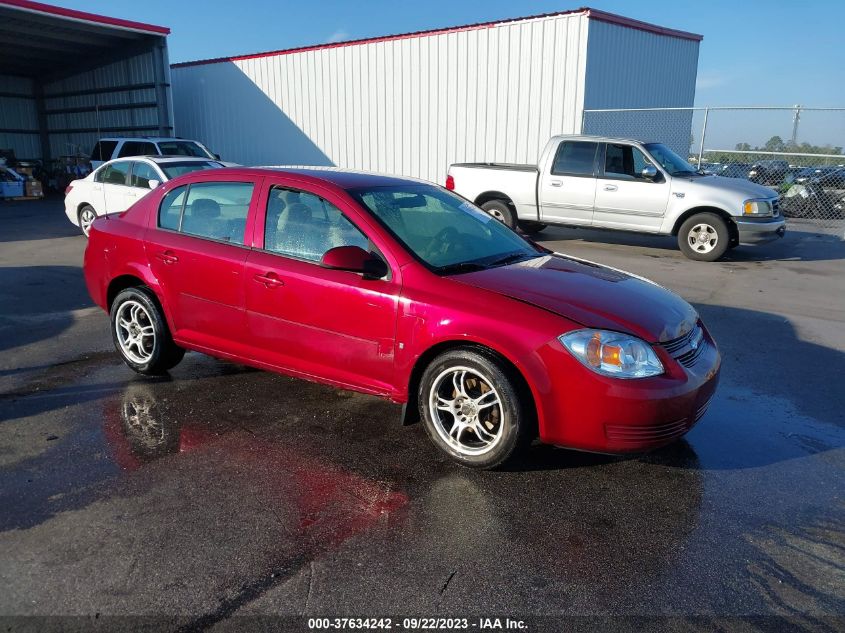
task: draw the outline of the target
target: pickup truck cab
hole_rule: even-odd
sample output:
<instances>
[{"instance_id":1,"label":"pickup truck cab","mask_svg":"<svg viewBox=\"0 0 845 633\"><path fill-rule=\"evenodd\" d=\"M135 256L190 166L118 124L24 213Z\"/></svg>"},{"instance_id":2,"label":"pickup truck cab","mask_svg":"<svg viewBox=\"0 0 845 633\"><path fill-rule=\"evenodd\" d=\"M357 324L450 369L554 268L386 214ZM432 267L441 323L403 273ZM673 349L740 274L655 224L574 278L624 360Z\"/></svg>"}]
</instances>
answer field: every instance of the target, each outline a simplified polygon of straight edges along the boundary
<instances>
[{"instance_id":1,"label":"pickup truck cab","mask_svg":"<svg viewBox=\"0 0 845 633\"><path fill-rule=\"evenodd\" d=\"M784 235L785 223L778 207L778 194L773 190L745 180L702 174L662 143L645 143L635 140L587 136L556 136L551 138L541 155L538 165L483 163L454 164L449 167L446 186L469 200L512 228L518 225L525 233L535 233L550 225L601 228L677 236L680 249L689 258L701 261L716 261L729 249L741 244L756 244L778 239Z\"/></svg>"}]
</instances>

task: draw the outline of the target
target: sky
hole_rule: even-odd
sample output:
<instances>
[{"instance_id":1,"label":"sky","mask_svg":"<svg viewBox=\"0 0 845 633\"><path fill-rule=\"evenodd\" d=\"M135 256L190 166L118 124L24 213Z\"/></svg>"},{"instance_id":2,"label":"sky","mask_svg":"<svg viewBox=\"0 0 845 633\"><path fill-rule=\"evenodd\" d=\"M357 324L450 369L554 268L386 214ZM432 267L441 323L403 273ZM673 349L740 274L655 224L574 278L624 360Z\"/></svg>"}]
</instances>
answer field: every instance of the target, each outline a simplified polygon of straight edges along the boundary
<instances>
[{"instance_id":1,"label":"sky","mask_svg":"<svg viewBox=\"0 0 845 633\"><path fill-rule=\"evenodd\" d=\"M463 2L459 0L381 0L288 2L277 0L206 0L54 0L51 4L169 27L172 32L168 42L171 63L400 33L568 10L586 6L671 28L702 34L696 94L697 106L761 105L782 106L845 107L845 53L843 49L844 0L812 0L801 2L778 0L686 0L666 1L600 0L572 3L547 0L491 0ZM775 133L789 139L792 127L791 111L758 116L735 113L713 113L708 139L721 144L743 140L760 144ZM816 144L845 144L845 113L807 113L802 114L800 139ZM744 129L753 130L752 138L742 138ZM672 60L653 60L657 64Z\"/></svg>"}]
</instances>

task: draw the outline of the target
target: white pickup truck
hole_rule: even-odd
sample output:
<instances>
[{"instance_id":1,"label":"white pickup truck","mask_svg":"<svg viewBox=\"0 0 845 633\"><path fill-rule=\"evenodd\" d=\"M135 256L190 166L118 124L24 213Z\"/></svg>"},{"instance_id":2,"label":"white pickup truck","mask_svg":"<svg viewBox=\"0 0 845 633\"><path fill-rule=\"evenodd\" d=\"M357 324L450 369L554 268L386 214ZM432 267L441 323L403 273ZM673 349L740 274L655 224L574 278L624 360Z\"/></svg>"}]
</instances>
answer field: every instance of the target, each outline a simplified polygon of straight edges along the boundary
<instances>
[{"instance_id":1,"label":"white pickup truck","mask_svg":"<svg viewBox=\"0 0 845 633\"><path fill-rule=\"evenodd\" d=\"M590 136L554 136L548 142L537 165L482 163L454 164L449 167L446 187L466 198L512 228L518 225L525 233L535 233L550 225L602 228L677 236L680 249L690 259L713 262L735 245L761 243L777 239L784 235L785 223L778 207L778 196L774 190L744 180L702 174L663 144Z\"/></svg>"}]
</instances>

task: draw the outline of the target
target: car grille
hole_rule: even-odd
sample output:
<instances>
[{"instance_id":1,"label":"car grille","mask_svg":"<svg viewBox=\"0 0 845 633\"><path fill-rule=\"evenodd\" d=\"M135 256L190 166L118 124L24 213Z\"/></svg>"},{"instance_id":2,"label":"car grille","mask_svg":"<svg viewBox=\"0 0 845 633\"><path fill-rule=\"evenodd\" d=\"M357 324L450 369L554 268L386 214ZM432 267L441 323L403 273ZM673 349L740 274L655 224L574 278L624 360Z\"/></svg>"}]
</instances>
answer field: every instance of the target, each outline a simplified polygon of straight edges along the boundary
<instances>
[{"instance_id":1,"label":"car grille","mask_svg":"<svg viewBox=\"0 0 845 633\"><path fill-rule=\"evenodd\" d=\"M687 418L660 425L642 427L605 424L605 430L608 440L621 445L627 444L638 445L654 442L669 442L683 435L689 428Z\"/></svg>"},{"instance_id":2,"label":"car grille","mask_svg":"<svg viewBox=\"0 0 845 633\"><path fill-rule=\"evenodd\" d=\"M686 334L678 338L662 343L661 344L669 354L685 367L692 367L703 351L706 344L703 334L703 330L699 323L695 327Z\"/></svg>"}]
</instances>

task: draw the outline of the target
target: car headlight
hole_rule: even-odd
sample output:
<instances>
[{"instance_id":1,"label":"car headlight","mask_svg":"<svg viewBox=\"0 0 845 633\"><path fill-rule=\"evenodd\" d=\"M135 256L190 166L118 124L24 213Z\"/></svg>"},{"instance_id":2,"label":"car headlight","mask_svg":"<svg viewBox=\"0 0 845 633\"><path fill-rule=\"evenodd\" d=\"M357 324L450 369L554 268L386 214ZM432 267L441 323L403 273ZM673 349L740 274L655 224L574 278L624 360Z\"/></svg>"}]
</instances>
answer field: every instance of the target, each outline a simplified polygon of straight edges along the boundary
<instances>
[{"instance_id":1,"label":"car headlight","mask_svg":"<svg viewBox=\"0 0 845 633\"><path fill-rule=\"evenodd\" d=\"M752 199L744 201L742 209L745 216L768 216L772 215L772 206L771 201Z\"/></svg>"},{"instance_id":2,"label":"car headlight","mask_svg":"<svg viewBox=\"0 0 845 633\"><path fill-rule=\"evenodd\" d=\"M572 355L588 368L599 374L620 378L640 378L658 375L664 373L664 367L650 345L636 337L612 331L589 329L581 329L559 336L559 340Z\"/></svg>"}]
</instances>

